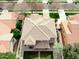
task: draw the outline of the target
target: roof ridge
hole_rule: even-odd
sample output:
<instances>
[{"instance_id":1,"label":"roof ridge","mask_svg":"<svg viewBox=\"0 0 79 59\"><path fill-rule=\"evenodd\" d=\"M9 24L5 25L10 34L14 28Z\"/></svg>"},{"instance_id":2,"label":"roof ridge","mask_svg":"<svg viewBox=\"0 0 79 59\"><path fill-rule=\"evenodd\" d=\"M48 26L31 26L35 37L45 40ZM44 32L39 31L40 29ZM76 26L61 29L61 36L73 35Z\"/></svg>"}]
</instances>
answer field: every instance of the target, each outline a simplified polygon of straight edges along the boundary
<instances>
[{"instance_id":1,"label":"roof ridge","mask_svg":"<svg viewBox=\"0 0 79 59\"><path fill-rule=\"evenodd\" d=\"M35 24L31 21L33 20L30 20L31 23L35 25L35 27L39 29L41 33L43 33L47 38L48 39L49 39L48 35L42 30Z\"/></svg>"},{"instance_id":2,"label":"roof ridge","mask_svg":"<svg viewBox=\"0 0 79 59\"><path fill-rule=\"evenodd\" d=\"M30 34L28 37L32 38L32 36ZM30 40L35 41L37 40L32 40L32 39ZM26 41L29 40L28 38Z\"/></svg>"},{"instance_id":3,"label":"roof ridge","mask_svg":"<svg viewBox=\"0 0 79 59\"><path fill-rule=\"evenodd\" d=\"M36 43L36 40L33 40L32 36L30 35L27 37L30 38L30 39L32 43ZM27 40L24 41L27 42L28 42L29 39L27 39Z\"/></svg>"},{"instance_id":4,"label":"roof ridge","mask_svg":"<svg viewBox=\"0 0 79 59\"><path fill-rule=\"evenodd\" d=\"M46 25L45 27L55 36L55 35ZM45 26L43 25L38 25L41 26Z\"/></svg>"}]
</instances>

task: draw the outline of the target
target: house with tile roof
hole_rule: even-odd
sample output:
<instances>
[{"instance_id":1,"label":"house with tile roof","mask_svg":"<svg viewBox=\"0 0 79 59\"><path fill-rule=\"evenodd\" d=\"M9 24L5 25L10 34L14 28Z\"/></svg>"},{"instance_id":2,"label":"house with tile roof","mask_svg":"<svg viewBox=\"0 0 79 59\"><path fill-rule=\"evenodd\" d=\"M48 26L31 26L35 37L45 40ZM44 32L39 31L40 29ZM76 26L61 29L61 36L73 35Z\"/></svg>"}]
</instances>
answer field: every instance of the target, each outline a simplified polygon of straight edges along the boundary
<instances>
[{"instance_id":1,"label":"house with tile roof","mask_svg":"<svg viewBox=\"0 0 79 59\"><path fill-rule=\"evenodd\" d=\"M7 34L5 33L10 33L11 29L11 28L7 26L7 25L2 23L1 21L0 24L0 35Z\"/></svg>"},{"instance_id":2,"label":"house with tile roof","mask_svg":"<svg viewBox=\"0 0 79 59\"><path fill-rule=\"evenodd\" d=\"M6 25L12 29L14 29L16 26L16 20L18 19L19 13L13 12L8 12L4 13L1 13L0 18L0 22Z\"/></svg>"},{"instance_id":3,"label":"house with tile roof","mask_svg":"<svg viewBox=\"0 0 79 59\"><path fill-rule=\"evenodd\" d=\"M13 40L13 35L14 34L10 33L12 29L15 29L16 27L16 22L19 16L20 16L19 13L13 12L3 12L2 14L1 12L0 19L0 53L13 52L14 43L15 43ZM20 18L21 20L21 17Z\"/></svg>"},{"instance_id":4,"label":"house with tile roof","mask_svg":"<svg viewBox=\"0 0 79 59\"><path fill-rule=\"evenodd\" d=\"M53 45L54 43L57 38L55 24L54 20L49 18L45 18L41 15L36 14L32 14L32 15L27 18L28 17L25 18L22 30L22 35L20 40L19 49L20 58L24 56L23 55L24 51L53 51Z\"/></svg>"},{"instance_id":5,"label":"house with tile roof","mask_svg":"<svg viewBox=\"0 0 79 59\"><path fill-rule=\"evenodd\" d=\"M60 26L61 26L62 39L63 43L63 44L67 45L65 44L75 45L73 44L78 44L79 42L79 14L76 15L68 16L67 20L68 18L68 20L62 22Z\"/></svg>"},{"instance_id":6,"label":"house with tile roof","mask_svg":"<svg viewBox=\"0 0 79 59\"><path fill-rule=\"evenodd\" d=\"M13 34L11 33L6 33L8 34L0 35L0 53L13 52L13 45L11 39L12 41Z\"/></svg>"}]
</instances>

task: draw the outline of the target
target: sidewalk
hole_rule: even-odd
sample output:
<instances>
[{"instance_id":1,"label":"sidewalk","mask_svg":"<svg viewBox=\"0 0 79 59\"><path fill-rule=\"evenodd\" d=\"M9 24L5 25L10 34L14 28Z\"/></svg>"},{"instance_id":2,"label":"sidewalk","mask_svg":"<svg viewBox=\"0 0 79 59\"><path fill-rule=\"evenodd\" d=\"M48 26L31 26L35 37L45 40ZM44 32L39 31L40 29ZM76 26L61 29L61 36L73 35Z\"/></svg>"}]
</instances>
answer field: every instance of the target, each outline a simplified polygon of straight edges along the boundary
<instances>
[{"instance_id":1,"label":"sidewalk","mask_svg":"<svg viewBox=\"0 0 79 59\"><path fill-rule=\"evenodd\" d=\"M45 5L44 6L45 9L43 9L43 14L44 18L49 18L49 9L46 9L49 7ZM48 3L48 0L43 0L42 3L46 3L44 4Z\"/></svg>"},{"instance_id":2,"label":"sidewalk","mask_svg":"<svg viewBox=\"0 0 79 59\"><path fill-rule=\"evenodd\" d=\"M62 21L66 20L66 17L64 9L60 9L58 10L59 16L61 18L58 19L57 24L59 25Z\"/></svg>"}]
</instances>

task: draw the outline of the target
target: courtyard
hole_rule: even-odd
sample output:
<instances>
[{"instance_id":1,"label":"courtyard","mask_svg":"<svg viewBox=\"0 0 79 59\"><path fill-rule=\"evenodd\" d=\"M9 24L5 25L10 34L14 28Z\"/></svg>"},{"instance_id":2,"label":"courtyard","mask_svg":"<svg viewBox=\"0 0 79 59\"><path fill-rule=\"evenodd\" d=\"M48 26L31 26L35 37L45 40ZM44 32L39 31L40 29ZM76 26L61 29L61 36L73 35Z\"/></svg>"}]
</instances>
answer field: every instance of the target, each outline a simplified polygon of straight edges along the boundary
<instances>
[{"instance_id":1,"label":"courtyard","mask_svg":"<svg viewBox=\"0 0 79 59\"><path fill-rule=\"evenodd\" d=\"M53 59L53 52L43 51L42 52L32 51L31 52L27 51L28 52L24 52L24 59Z\"/></svg>"}]
</instances>

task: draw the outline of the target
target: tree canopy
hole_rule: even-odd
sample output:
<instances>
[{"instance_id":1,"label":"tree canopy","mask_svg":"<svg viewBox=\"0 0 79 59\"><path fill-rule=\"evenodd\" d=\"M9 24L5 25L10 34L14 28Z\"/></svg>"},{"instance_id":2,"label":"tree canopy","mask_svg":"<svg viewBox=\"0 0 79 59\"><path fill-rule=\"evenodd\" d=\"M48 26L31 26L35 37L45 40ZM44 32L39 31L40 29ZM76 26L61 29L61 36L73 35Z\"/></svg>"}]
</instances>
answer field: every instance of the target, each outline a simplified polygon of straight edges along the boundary
<instances>
[{"instance_id":1,"label":"tree canopy","mask_svg":"<svg viewBox=\"0 0 79 59\"><path fill-rule=\"evenodd\" d=\"M16 28L20 30L22 29L22 20L18 20L16 24Z\"/></svg>"},{"instance_id":2,"label":"tree canopy","mask_svg":"<svg viewBox=\"0 0 79 59\"><path fill-rule=\"evenodd\" d=\"M19 40L21 36L21 32L22 26L22 20L17 20L16 27L14 30L13 28L11 32L13 33L13 37L17 40Z\"/></svg>"},{"instance_id":3,"label":"tree canopy","mask_svg":"<svg viewBox=\"0 0 79 59\"><path fill-rule=\"evenodd\" d=\"M76 45L72 46L68 45L64 47L63 51L64 59L79 59L79 45Z\"/></svg>"},{"instance_id":4,"label":"tree canopy","mask_svg":"<svg viewBox=\"0 0 79 59\"><path fill-rule=\"evenodd\" d=\"M19 40L21 36L21 31L17 29L13 29L12 31L13 33L13 37L17 40Z\"/></svg>"}]
</instances>

